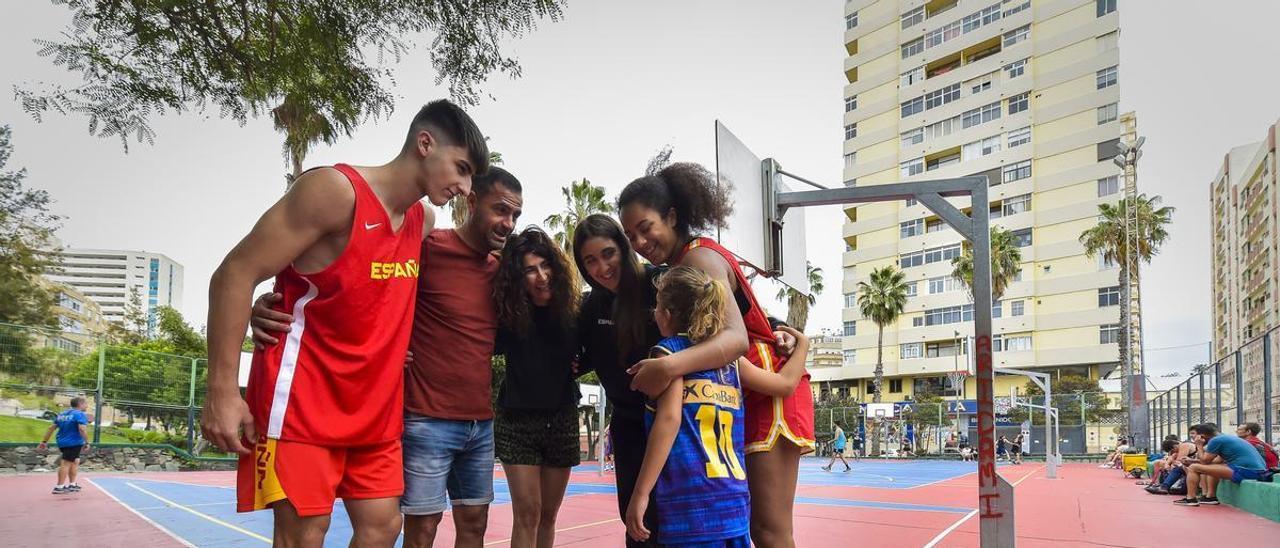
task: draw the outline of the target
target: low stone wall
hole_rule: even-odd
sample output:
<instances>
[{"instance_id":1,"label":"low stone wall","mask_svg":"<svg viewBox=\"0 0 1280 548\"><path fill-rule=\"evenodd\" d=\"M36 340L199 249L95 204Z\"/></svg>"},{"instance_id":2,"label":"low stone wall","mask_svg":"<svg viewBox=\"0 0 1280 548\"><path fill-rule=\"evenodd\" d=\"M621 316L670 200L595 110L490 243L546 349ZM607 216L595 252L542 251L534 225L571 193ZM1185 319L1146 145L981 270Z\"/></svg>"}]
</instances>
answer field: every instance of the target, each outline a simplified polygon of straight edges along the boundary
<instances>
[{"instance_id":1,"label":"low stone wall","mask_svg":"<svg viewBox=\"0 0 1280 548\"><path fill-rule=\"evenodd\" d=\"M234 461L199 460L180 457L172 448L162 447L94 446L88 451L81 453L80 471L116 471L125 472L203 470L233 470L237 467ZM55 470L58 466L61 455L56 446L41 450L34 446L0 447L0 473L17 473Z\"/></svg>"}]
</instances>

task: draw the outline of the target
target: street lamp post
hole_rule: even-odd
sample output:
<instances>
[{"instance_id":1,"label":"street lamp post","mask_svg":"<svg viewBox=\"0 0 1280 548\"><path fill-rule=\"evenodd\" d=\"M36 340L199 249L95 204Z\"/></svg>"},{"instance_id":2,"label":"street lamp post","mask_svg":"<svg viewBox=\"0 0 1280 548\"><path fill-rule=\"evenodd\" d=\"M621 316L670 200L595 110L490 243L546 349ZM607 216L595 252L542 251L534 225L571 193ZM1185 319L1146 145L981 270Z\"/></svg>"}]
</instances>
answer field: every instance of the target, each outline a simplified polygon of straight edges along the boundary
<instances>
[{"instance_id":1,"label":"street lamp post","mask_svg":"<svg viewBox=\"0 0 1280 548\"><path fill-rule=\"evenodd\" d=\"M1119 154L1113 158L1113 162L1122 169L1124 185L1124 232L1120 258L1126 270L1127 278L1121 285L1121 326L1125 335L1123 342L1125 360L1121 365L1124 369L1122 378L1123 394L1127 416L1129 438L1135 443L1151 443L1148 430L1148 415L1145 378L1143 365L1140 278L1140 258L1135 251L1140 247L1143 230L1139 225L1136 180L1137 164L1142 155L1142 146L1146 139L1126 130L1128 138L1118 144ZM1127 122L1137 125L1131 116Z\"/></svg>"}]
</instances>

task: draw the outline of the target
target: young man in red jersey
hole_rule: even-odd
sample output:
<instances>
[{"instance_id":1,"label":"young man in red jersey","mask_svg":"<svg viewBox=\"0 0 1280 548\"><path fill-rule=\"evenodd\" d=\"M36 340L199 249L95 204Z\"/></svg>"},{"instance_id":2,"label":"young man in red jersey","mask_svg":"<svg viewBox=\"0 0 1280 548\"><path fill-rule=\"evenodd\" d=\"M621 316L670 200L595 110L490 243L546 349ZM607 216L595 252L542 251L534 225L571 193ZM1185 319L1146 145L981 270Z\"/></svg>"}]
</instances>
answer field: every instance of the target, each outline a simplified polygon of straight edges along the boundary
<instances>
[{"instance_id":1,"label":"young man in red jersey","mask_svg":"<svg viewBox=\"0 0 1280 548\"><path fill-rule=\"evenodd\" d=\"M202 417L202 433L217 447L242 454L238 474L239 511L272 508L275 520L274 543L283 546L321 546L335 498L342 497L354 528L352 546L392 546L402 526L398 505L403 486L401 445L404 359L411 326L423 235L434 226L434 213L419 202L425 196L436 206L471 190L471 175L488 170L488 151L482 134L465 111L444 100L429 103L416 115L399 155L383 166L353 167L344 164L305 172L280 201L273 205L220 265L210 282L208 395ZM282 344L256 350L246 398L241 399L237 383L238 360L254 286L275 275L275 291L284 297L276 304L296 319Z\"/></svg>"}]
</instances>

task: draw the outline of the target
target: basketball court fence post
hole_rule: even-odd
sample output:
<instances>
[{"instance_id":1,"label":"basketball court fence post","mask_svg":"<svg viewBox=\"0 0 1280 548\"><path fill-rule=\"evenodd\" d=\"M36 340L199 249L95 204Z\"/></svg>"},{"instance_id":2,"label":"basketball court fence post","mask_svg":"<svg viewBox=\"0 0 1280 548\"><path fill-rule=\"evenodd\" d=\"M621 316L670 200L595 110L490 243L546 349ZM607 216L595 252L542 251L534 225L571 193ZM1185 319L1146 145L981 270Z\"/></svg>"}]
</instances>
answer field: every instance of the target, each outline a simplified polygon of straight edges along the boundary
<instances>
[{"instance_id":1,"label":"basketball court fence post","mask_svg":"<svg viewBox=\"0 0 1280 548\"><path fill-rule=\"evenodd\" d=\"M100 437L104 391L104 385L105 354L106 344L99 345L99 355L97 373L95 400L94 426L93 433L93 444L100 444Z\"/></svg>"},{"instance_id":2,"label":"basketball court fence post","mask_svg":"<svg viewBox=\"0 0 1280 548\"><path fill-rule=\"evenodd\" d=\"M199 359L193 358L191 362L189 390L189 398L187 422L187 451L194 455L195 451L194 439L195 435L194 429L196 408L195 407L195 391L197 375L197 367Z\"/></svg>"},{"instance_id":3,"label":"basketball court fence post","mask_svg":"<svg viewBox=\"0 0 1280 548\"><path fill-rule=\"evenodd\" d=\"M1272 363L1271 340L1272 332L1268 332L1262 336L1263 352L1263 400L1264 418L1263 431L1265 434L1265 441L1269 444L1273 443L1272 427L1273 423L1273 409L1274 403L1272 399L1273 388L1272 383Z\"/></svg>"}]
</instances>

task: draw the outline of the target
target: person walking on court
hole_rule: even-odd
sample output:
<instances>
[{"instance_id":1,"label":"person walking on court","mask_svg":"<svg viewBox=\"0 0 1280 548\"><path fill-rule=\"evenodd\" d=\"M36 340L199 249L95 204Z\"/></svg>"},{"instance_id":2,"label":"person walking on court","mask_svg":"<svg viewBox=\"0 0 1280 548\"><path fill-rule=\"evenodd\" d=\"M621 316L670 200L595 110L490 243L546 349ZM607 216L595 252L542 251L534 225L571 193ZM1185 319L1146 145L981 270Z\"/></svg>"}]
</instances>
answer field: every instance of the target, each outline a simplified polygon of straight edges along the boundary
<instances>
[{"instance_id":1,"label":"person walking on court","mask_svg":"<svg viewBox=\"0 0 1280 548\"><path fill-rule=\"evenodd\" d=\"M471 190L473 175L488 170L489 151L479 128L460 107L441 99L425 105L414 118L398 155L387 164L363 168L343 164L305 171L221 263L210 281L208 397L200 420L204 436L218 448L241 454L237 477L238 512L270 508L274 514L274 543L281 546L320 546L324 541L336 497L341 497L353 528L352 546L393 546L402 528L398 502L404 488L401 444L405 357L410 334L424 233L434 225L434 214L420 202L425 197L438 207ZM244 399L237 383L240 353L254 286L274 275L277 298L272 308L296 320L283 343L256 348Z\"/></svg>"},{"instance_id":2,"label":"person walking on court","mask_svg":"<svg viewBox=\"0 0 1280 548\"><path fill-rule=\"evenodd\" d=\"M1023 443L1024 437L1020 432L1010 444L1009 449L1009 454L1012 464L1021 464L1022 460Z\"/></svg>"},{"instance_id":3,"label":"person walking on court","mask_svg":"<svg viewBox=\"0 0 1280 548\"><path fill-rule=\"evenodd\" d=\"M576 324L581 287L568 258L557 244L538 227L530 227L508 239L502 253L494 292L499 322L495 354L506 356L505 376L499 390L494 428L496 456L502 462L511 495L513 519L510 544L516 548L551 548L555 541L557 515L564 497L572 467L580 463L578 416L579 388L573 377L573 362L579 352Z\"/></svg>"},{"instance_id":4,"label":"person walking on court","mask_svg":"<svg viewBox=\"0 0 1280 548\"><path fill-rule=\"evenodd\" d=\"M408 342L410 361L405 366L403 457L404 495L399 502L404 518L405 547L432 547L446 508L451 510L457 546L482 546L487 528L488 506L494 498L493 483L495 461L491 397L492 361L499 318L493 295L499 264L498 256L522 211L522 186L512 173L493 166L473 179L466 218L461 227L431 230L423 239L421 251L424 274L417 281L416 295L406 299L414 305L412 328ZM254 342L270 346L279 340L272 335L290 331L293 316L272 309L270 303L279 296L265 295L254 304Z\"/></svg>"},{"instance_id":5,"label":"person walking on court","mask_svg":"<svg viewBox=\"0 0 1280 548\"><path fill-rule=\"evenodd\" d=\"M71 408L57 415L52 424L46 431L38 448L44 451L51 436L57 431L56 443L61 454L61 458L57 472L57 484L51 493L55 495L77 492L82 488L77 484L78 460L82 451L89 448L87 429L88 419L84 412L86 399L82 397L73 397L70 402Z\"/></svg>"},{"instance_id":6,"label":"person walking on court","mask_svg":"<svg viewBox=\"0 0 1280 548\"><path fill-rule=\"evenodd\" d=\"M821 467L825 471L830 471L837 458L846 466L846 472L852 470L845 458L844 453L846 446L846 435L840 423L836 421L834 424L835 432L833 437L831 458L827 465Z\"/></svg>"}]
</instances>

